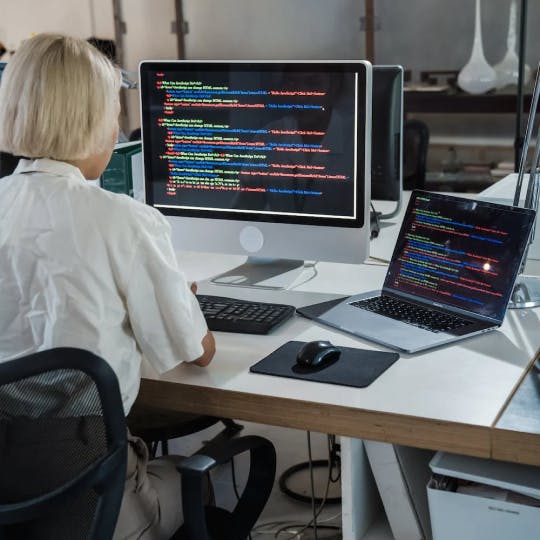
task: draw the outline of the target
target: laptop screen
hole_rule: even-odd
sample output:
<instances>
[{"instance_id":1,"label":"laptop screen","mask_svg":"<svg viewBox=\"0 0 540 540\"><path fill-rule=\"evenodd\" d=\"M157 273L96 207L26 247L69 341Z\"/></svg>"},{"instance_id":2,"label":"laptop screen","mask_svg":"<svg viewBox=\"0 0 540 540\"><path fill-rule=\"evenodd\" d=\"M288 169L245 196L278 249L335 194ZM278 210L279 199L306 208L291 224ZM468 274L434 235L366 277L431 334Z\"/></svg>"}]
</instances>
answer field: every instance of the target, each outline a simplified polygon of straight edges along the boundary
<instances>
[{"instance_id":1,"label":"laptop screen","mask_svg":"<svg viewBox=\"0 0 540 540\"><path fill-rule=\"evenodd\" d=\"M471 199L421 191L413 191L396 244L384 285L385 292L404 293L410 297L421 298L430 302L464 310L502 322L527 242L534 218L534 211Z\"/></svg>"}]
</instances>

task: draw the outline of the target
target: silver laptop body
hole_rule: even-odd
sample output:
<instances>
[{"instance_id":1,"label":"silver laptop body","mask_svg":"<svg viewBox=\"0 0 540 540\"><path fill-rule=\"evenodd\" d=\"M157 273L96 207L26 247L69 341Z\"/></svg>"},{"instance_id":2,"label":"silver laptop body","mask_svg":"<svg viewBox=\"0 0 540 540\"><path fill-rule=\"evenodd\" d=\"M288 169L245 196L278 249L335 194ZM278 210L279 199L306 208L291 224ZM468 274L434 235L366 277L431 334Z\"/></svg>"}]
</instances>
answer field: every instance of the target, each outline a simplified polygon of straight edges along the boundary
<instances>
[{"instance_id":1,"label":"silver laptop body","mask_svg":"<svg viewBox=\"0 0 540 540\"><path fill-rule=\"evenodd\" d=\"M519 270L534 218L534 212L526 209L501 205L489 202L415 190L411 196L382 289L352 296L311 317L323 323L391 348L411 353L450 343L496 329L502 324L515 280ZM413 324L355 306L356 302L383 295L434 310L436 315L441 313L465 319L464 326L450 330L428 330Z\"/></svg>"}]
</instances>

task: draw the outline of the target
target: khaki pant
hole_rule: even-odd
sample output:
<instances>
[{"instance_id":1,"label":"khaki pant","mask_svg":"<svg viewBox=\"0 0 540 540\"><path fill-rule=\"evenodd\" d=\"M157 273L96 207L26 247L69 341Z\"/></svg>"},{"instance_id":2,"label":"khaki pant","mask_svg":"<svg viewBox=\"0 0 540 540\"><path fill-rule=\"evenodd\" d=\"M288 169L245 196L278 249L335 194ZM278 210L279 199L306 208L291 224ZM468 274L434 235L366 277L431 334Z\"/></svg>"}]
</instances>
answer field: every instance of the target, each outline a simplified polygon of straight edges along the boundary
<instances>
[{"instance_id":1,"label":"khaki pant","mask_svg":"<svg viewBox=\"0 0 540 540\"><path fill-rule=\"evenodd\" d=\"M167 456L149 461L147 448L142 439L135 437L128 433L128 449L126 483L118 520L114 536L114 540L154 540L169 539L183 522L181 494L181 476L174 464L183 458L179 456Z\"/></svg>"}]
</instances>

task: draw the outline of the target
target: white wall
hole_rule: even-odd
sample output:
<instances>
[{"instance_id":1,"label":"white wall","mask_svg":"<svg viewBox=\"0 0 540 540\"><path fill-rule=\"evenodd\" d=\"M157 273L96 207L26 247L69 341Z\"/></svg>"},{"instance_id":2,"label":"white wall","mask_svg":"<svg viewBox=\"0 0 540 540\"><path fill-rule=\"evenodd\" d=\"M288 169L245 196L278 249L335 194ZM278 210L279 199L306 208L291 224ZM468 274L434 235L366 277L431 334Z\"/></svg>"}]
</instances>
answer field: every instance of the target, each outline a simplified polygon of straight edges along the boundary
<instances>
[{"instance_id":1,"label":"white wall","mask_svg":"<svg viewBox=\"0 0 540 540\"><path fill-rule=\"evenodd\" d=\"M122 0L121 6L122 12L122 18L125 22L127 31L124 37L124 68L134 72L134 77L136 80L139 61L147 59L177 59L177 42L176 35L171 32L171 24L175 19L175 13L174 0ZM126 90L125 93L128 112L129 131L140 126L139 95L136 90Z\"/></svg>"},{"instance_id":2,"label":"white wall","mask_svg":"<svg viewBox=\"0 0 540 540\"><path fill-rule=\"evenodd\" d=\"M359 18L363 11L363 2L358 0L249 0L183 0L184 19L188 22L189 32L186 37L186 58L193 59L347 59L364 58L363 36L359 28ZM122 0L122 16L127 26L127 33L124 37L125 49L124 65L128 70L136 70L139 62L144 59L177 59L177 47L176 36L171 33L171 23L175 18L174 0ZM138 98L135 92L127 91L129 130L140 126Z\"/></svg>"},{"instance_id":3,"label":"white wall","mask_svg":"<svg viewBox=\"0 0 540 540\"><path fill-rule=\"evenodd\" d=\"M375 35L375 58L377 62L384 63L400 62L414 73L416 79L420 70L458 70L465 65L470 55L473 40L475 17L475 0L375 0L375 12L380 28ZM483 44L487 61L493 65L501 60L505 54L509 12L511 0L482 0L481 5L481 20ZM528 16L526 54L527 61L534 70L540 60L540 34L536 31L540 20L540 2L534 0L528 2ZM520 0L517 4L519 10Z\"/></svg>"},{"instance_id":4,"label":"white wall","mask_svg":"<svg viewBox=\"0 0 540 540\"><path fill-rule=\"evenodd\" d=\"M360 59L364 57L364 37L360 29L360 18L363 14L363 1L353 0L184 0L184 18L189 22L189 33L186 38L186 54L188 58L214 59Z\"/></svg>"},{"instance_id":5,"label":"white wall","mask_svg":"<svg viewBox=\"0 0 540 540\"><path fill-rule=\"evenodd\" d=\"M332 58L351 59L365 57L365 34L360 28L360 17L364 16L364 0L183 0L185 18L191 28L186 37L186 55L192 59L328 59ZM377 63L399 63L412 70L416 80L421 69L459 69L467 61L472 42L474 0L375 0L375 11L380 28L376 33L375 56ZM112 0L0 0L0 40L13 47L33 33L44 31L61 31L84 37L94 35L105 38L114 38ZM175 19L174 0L122 0L122 13L127 26L124 67L135 72L141 59L171 59L177 56L176 37L171 32L171 22ZM499 61L504 53L510 0L484 0L482 20L486 57L491 64ZM511 115L490 119L488 114L471 125L470 116L466 118L445 115L440 118L429 118L435 133L458 133L464 129L482 135L512 136L513 122ZM540 1L530 2L527 47L527 61L534 70L540 60L540 33L534 31L540 22ZM130 129L140 126L137 91L126 91Z\"/></svg>"},{"instance_id":6,"label":"white wall","mask_svg":"<svg viewBox=\"0 0 540 540\"><path fill-rule=\"evenodd\" d=\"M0 40L11 50L17 48L21 41L36 33L47 32L60 32L83 38L94 36L106 39L114 39L114 28L112 4L110 0L0 0Z\"/></svg>"}]
</instances>

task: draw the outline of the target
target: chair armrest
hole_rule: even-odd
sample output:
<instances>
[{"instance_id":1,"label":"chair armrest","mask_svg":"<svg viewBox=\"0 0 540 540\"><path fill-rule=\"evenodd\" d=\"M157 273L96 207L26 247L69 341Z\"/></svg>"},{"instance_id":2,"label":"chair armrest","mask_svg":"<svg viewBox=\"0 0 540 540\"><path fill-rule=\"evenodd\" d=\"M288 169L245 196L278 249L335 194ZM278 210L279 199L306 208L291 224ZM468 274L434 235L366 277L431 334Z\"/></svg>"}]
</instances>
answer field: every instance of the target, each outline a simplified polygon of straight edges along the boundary
<instances>
[{"instance_id":1,"label":"chair armrest","mask_svg":"<svg viewBox=\"0 0 540 540\"><path fill-rule=\"evenodd\" d=\"M268 452L273 447L272 443L263 437L255 436L244 436L239 437L215 444L211 443L204 446L194 455L183 460L177 469L183 474L190 474L201 469L201 474L208 472L217 466L228 462L235 456L247 451L253 451L266 448Z\"/></svg>"},{"instance_id":2,"label":"chair armrest","mask_svg":"<svg viewBox=\"0 0 540 540\"><path fill-rule=\"evenodd\" d=\"M250 451L250 468L248 478L244 489L236 506L232 512L227 527L227 538L231 540L245 539L260 515L272 490L276 468L276 456L273 444L267 439L257 436L245 436L229 440L221 444L211 444L203 448L196 454L183 461L178 468L182 475L182 491L184 516L185 520L183 531L188 539L207 540L211 539L208 531L203 503L203 477L214 468L229 461L235 456Z\"/></svg>"}]
</instances>

